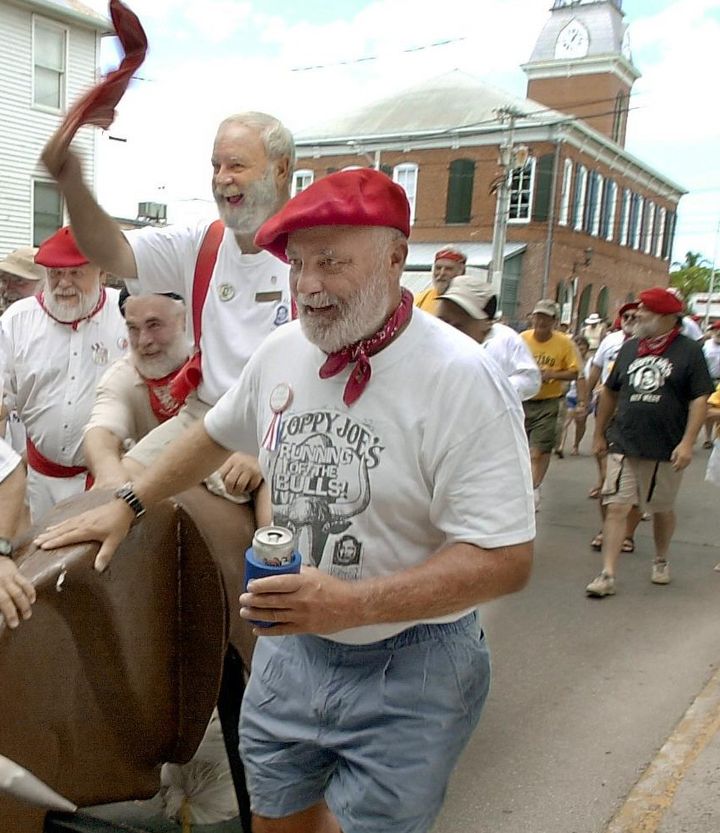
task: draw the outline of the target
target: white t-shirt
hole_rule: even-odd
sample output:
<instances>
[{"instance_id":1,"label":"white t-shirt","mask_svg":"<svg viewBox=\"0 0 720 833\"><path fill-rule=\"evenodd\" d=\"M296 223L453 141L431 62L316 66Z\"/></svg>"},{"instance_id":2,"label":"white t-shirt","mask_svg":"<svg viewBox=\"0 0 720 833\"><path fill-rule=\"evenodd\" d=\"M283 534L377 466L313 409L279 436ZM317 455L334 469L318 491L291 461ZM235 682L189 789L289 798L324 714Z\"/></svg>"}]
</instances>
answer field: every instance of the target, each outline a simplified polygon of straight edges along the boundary
<instances>
[{"instance_id":1,"label":"white t-shirt","mask_svg":"<svg viewBox=\"0 0 720 833\"><path fill-rule=\"evenodd\" d=\"M681 334L695 341L699 341L704 337L701 329L697 323L689 316L684 316L682 319Z\"/></svg>"},{"instance_id":2,"label":"white t-shirt","mask_svg":"<svg viewBox=\"0 0 720 833\"><path fill-rule=\"evenodd\" d=\"M21 458L10 445L0 438L0 484L9 477L9 476L17 467L21 462Z\"/></svg>"},{"instance_id":3,"label":"white t-shirt","mask_svg":"<svg viewBox=\"0 0 720 833\"><path fill-rule=\"evenodd\" d=\"M704 353L710 374L714 380L720 379L720 344L717 344L711 336L703 345L703 353Z\"/></svg>"},{"instance_id":4,"label":"white t-shirt","mask_svg":"<svg viewBox=\"0 0 720 833\"><path fill-rule=\"evenodd\" d=\"M290 319L289 267L266 251L255 254L242 254L231 231L225 230L203 309L201 338L202 368L203 379L198 389L198 397L207 404L213 404L238 380L247 361L267 335ZM151 227L125 232L134 253L137 267L139 288L143 292L175 292L183 296L187 306L190 325L192 321L192 287L197 257L210 220L192 227L174 226L159 229Z\"/></svg>"},{"instance_id":5,"label":"white t-shirt","mask_svg":"<svg viewBox=\"0 0 720 833\"><path fill-rule=\"evenodd\" d=\"M532 354L523 339L511 327L498 323L494 323L481 345L491 356L505 374L510 382L517 392L521 400L532 398L539 390L542 382L540 370Z\"/></svg>"},{"instance_id":6,"label":"white t-shirt","mask_svg":"<svg viewBox=\"0 0 720 833\"><path fill-rule=\"evenodd\" d=\"M97 383L110 365L124 354L128 344L126 326L118 307L118 289L106 288L106 301L101 310L91 318L80 322L76 328L55 321L41 308L36 297L23 299L11 305L0 320L6 341L7 363L5 378L5 405L16 409L33 443L45 457L63 466L83 465L82 444L83 431L94 403Z\"/></svg>"},{"instance_id":7,"label":"white t-shirt","mask_svg":"<svg viewBox=\"0 0 720 833\"><path fill-rule=\"evenodd\" d=\"M293 400L282 416L281 442L275 451L260 450L260 464L271 491L275 523L294 528L304 561L343 579L353 580L387 575L420 564L444 544L464 542L490 549L533 540L535 525L529 455L520 401L496 366L473 341L417 308L405 332L371 359L372 377L361 397L349 408L341 400L351 367L331 379L321 380L317 374L326 356L303 336L297 321L270 336L251 359L240 381L205 415L205 428L213 439L226 448L257 455L273 416L269 398L280 384L290 385ZM333 634L333 640L350 643L366 643L384 639L416 623L400 622L355 628ZM422 621L453 621L469 611L462 610L446 616Z\"/></svg>"},{"instance_id":8,"label":"white t-shirt","mask_svg":"<svg viewBox=\"0 0 720 833\"><path fill-rule=\"evenodd\" d=\"M600 382L604 384L608 377L611 371L616 358L622 346L625 342L625 334L621 329L608 334L601 342L592 359L592 364L601 370Z\"/></svg>"}]
</instances>

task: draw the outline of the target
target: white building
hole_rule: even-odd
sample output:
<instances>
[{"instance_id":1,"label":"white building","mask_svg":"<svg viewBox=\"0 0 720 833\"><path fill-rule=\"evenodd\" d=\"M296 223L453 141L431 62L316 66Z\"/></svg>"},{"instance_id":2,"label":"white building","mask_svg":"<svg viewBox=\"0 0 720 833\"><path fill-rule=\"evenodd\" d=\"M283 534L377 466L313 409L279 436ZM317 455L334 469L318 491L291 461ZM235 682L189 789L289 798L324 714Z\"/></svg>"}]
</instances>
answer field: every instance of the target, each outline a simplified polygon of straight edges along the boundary
<instances>
[{"instance_id":1,"label":"white building","mask_svg":"<svg viewBox=\"0 0 720 833\"><path fill-rule=\"evenodd\" d=\"M76 0L0 0L0 257L21 245L37 245L64 223L64 208L60 195L38 159L44 144L59 125L68 107L97 80L100 57L100 39L105 34L111 34L110 22ZM96 138L95 128L82 128L73 145L81 157L88 181L95 182Z\"/></svg>"}]
</instances>

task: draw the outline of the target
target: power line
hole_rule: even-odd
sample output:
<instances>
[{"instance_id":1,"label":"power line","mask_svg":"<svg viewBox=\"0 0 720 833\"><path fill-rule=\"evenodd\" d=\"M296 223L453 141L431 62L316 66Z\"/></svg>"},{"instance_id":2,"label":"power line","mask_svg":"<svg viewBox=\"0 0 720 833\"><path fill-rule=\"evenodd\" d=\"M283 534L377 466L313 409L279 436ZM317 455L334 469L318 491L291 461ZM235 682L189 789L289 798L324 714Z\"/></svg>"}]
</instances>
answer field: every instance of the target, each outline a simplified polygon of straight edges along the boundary
<instances>
[{"instance_id":1,"label":"power line","mask_svg":"<svg viewBox=\"0 0 720 833\"><path fill-rule=\"evenodd\" d=\"M309 65L291 68L290 72L298 72L313 71L322 69L366 63L375 61L388 56L378 55L373 55L352 59L323 64ZM458 37L430 43L400 50L390 54L404 54L413 53L461 42L466 40L466 37Z\"/></svg>"}]
</instances>

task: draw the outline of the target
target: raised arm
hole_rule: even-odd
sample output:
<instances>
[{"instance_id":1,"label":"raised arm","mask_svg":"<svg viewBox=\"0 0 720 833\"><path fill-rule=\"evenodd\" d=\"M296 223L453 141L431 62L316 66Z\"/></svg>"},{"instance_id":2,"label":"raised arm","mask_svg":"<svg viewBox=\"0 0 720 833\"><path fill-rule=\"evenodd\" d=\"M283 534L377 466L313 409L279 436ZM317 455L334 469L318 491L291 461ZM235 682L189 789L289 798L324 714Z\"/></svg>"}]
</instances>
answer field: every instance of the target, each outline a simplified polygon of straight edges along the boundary
<instances>
[{"instance_id":1,"label":"raised arm","mask_svg":"<svg viewBox=\"0 0 720 833\"><path fill-rule=\"evenodd\" d=\"M119 226L101 207L84 181L82 169L78 156L64 146L57 132L46 144L41 157L43 164L54 178L65 198L74 234L79 246L86 256L104 270L120 278L137 278L137 269L134 254Z\"/></svg>"}]
</instances>

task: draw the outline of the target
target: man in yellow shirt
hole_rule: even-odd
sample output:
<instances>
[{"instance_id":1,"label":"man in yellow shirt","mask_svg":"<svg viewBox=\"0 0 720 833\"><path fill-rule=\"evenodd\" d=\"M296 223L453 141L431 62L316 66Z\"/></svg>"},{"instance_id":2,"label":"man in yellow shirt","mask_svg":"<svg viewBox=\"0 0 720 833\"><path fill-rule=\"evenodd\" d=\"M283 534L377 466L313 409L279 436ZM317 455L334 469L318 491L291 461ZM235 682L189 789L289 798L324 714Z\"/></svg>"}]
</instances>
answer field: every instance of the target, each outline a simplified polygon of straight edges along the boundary
<instances>
[{"instance_id":1,"label":"man in yellow shirt","mask_svg":"<svg viewBox=\"0 0 720 833\"><path fill-rule=\"evenodd\" d=\"M557 304L548 298L537 302L532 313L532 327L521 334L541 370L542 384L537 396L523 402L525 417L525 427L530 448L536 511L539 505L539 489L548 468L556 437L556 428L560 401L564 395L564 382L576 380L579 371L578 354L571 338L555 329L558 313ZM585 402L578 401L578 407L584 407Z\"/></svg>"},{"instance_id":2,"label":"man in yellow shirt","mask_svg":"<svg viewBox=\"0 0 720 833\"><path fill-rule=\"evenodd\" d=\"M459 250L449 247L438 251L435 256L433 270L432 285L417 295L414 302L415 306L431 314L435 315L437 311L437 300L448 288L452 280L456 277L465 274L467 256Z\"/></svg>"}]
</instances>

